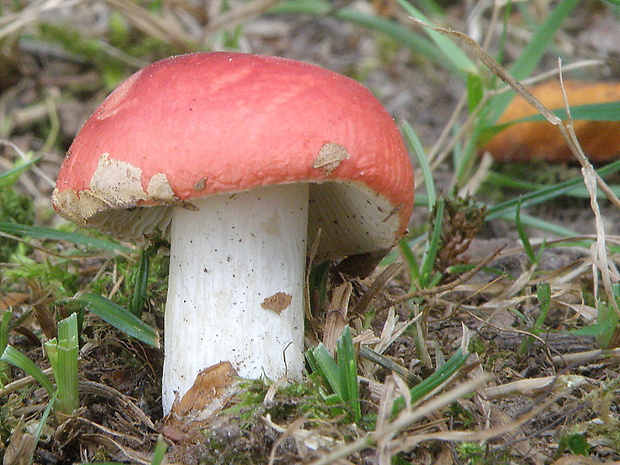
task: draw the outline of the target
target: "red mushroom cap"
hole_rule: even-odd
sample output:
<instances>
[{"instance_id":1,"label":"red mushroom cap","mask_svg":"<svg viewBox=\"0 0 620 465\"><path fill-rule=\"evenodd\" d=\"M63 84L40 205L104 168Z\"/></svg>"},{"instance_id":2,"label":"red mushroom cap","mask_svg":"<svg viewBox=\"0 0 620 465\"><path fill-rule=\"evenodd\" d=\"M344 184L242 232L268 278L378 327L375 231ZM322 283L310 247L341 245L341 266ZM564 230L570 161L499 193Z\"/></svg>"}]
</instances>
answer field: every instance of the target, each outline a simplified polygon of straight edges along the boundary
<instances>
[{"instance_id":1,"label":"red mushroom cap","mask_svg":"<svg viewBox=\"0 0 620 465\"><path fill-rule=\"evenodd\" d=\"M170 219L169 206L191 207L191 200L217 193L245 191L259 186L298 182L311 182L310 221L325 222L324 215L332 222L345 216L373 216L359 200L349 201L350 192L360 192L365 202L380 211L388 230L372 232L385 237L380 247L392 245L404 232L413 207L414 187L412 167L400 133L392 118L368 90L353 80L316 66L287 59L235 53L197 53L173 57L157 62L134 74L113 92L83 126L70 148L60 170L53 198L53 206L63 216L81 226L97 228L121 238L140 239L156 226L166 235ZM315 207L326 196L343 194L345 200L337 200L337 207ZM323 252L328 256L343 256L355 251L333 252L325 245ZM328 184L333 188L327 193L312 194ZM319 224L323 234L335 228Z\"/></svg>"}]
</instances>

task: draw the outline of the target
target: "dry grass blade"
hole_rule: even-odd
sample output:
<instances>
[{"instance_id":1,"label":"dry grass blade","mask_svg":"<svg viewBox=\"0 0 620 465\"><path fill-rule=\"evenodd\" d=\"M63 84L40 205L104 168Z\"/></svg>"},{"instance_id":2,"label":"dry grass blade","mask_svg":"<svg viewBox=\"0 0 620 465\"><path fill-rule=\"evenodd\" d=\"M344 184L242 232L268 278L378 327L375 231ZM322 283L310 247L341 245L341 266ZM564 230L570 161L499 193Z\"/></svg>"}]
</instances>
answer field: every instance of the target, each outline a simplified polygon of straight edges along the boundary
<instances>
[{"instance_id":1,"label":"dry grass blade","mask_svg":"<svg viewBox=\"0 0 620 465\"><path fill-rule=\"evenodd\" d=\"M110 449L116 449L124 455L132 463L143 465L152 465L152 454L148 454L126 447L120 443L112 439L107 434L84 434L83 438L105 446Z\"/></svg>"},{"instance_id":2,"label":"dry grass blade","mask_svg":"<svg viewBox=\"0 0 620 465\"><path fill-rule=\"evenodd\" d=\"M573 366L580 365L584 365L599 360L609 360L617 363L620 359L620 348L609 350L594 350L576 353L557 355L552 357L551 360L555 365L569 365Z\"/></svg>"},{"instance_id":3,"label":"dry grass blade","mask_svg":"<svg viewBox=\"0 0 620 465\"><path fill-rule=\"evenodd\" d=\"M620 310L613 294L610 272L613 265L608 259L606 246L605 227L601 214L597 199L597 183L601 182L608 187L596 173L592 165L587 159L580 146L575 133L573 121L570 114L570 110L564 87L562 72L560 72L560 78L568 119L566 126L569 138L573 145L569 144L573 152L577 157L582 165L582 173L586 187L590 195L591 208L595 215L596 233L597 238L596 243L596 248L592 249L594 263L601 273L603 281L603 286L607 294L609 300L617 313L620 314ZM618 272L614 269L616 277L618 280ZM595 294L597 291L597 286L595 286ZM561 70L561 60L559 64ZM617 199L612 192L614 198Z\"/></svg>"},{"instance_id":4,"label":"dry grass blade","mask_svg":"<svg viewBox=\"0 0 620 465\"><path fill-rule=\"evenodd\" d=\"M263 13L282 0L255 0L240 5L226 12L212 18L211 19L204 30L201 42L203 46L207 45L211 36L216 32L224 28L230 28L235 26L241 22Z\"/></svg>"},{"instance_id":5,"label":"dry grass blade","mask_svg":"<svg viewBox=\"0 0 620 465\"><path fill-rule=\"evenodd\" d=\"M128 397L121 393L117 390L103 384L90 381L80 381L79 386L80 392L84 394L91 394L98 395L118 403L120 410L131 414L134 419L140 422L150 429L155 431L156 427L147 415Z\"/></svg>"},{"instance_id":6,"label":"dry grass blade","mask_svg":"<svg viewBox=\"0 0 620 465\"><path fill-rule=\"evenodd\" d=\"M472 380L466 382L435 398L427 403L412 411L406 410L401 413L395 420L387 424L380 430L375 431L359 439L348 445L329 454L323 458L312 463L312 465L328 465L340 459L365 449L372 445L392 436L399 432L404 430L414 423L459 399L475 391L491 380L491 375L481 375Z\"/></svg>"},{"instance_id":7,"label":"dry grass blade","mask_svg":"<svg viewBox=\"0 0 620 465\"><path fill-rule=\"evenodd\" d=\"M401 269L403 263L392 263L384 270L381 273L373 282L365 293L361 297L351 312L355 315L360 315L365 311L370 303L388 281L390 279Z\"/></svg>"},{"instance_id":8,"label":"dry grass blade","mask_svg":"<svg viewBox=\"0 0 620 465\"><path fill-rule=\"evenodd\" d=\"M587 378L577 375L561 375L559 376L551 376L539 378L533 378L525 379L501 385L484 388L479 391L480 395L488 400L502 398L514 395L521 395L533 397L546 393L551 389L555 392L559 390L574 389L583 385L589 382Z\"/></svg>"},{"instance_id":9,"label":"dry grass blade","mask_svg":"<svg viewBox=\"0 0 620 465\"><path fill-rule=\"evenodd\" d=\"M389 308L388 314L383 327L379 342L373 350L379 354L383 354L388 347L404 332L413 324L422 318L422 313L419 313L412 318L402 322L400 322L393 306Z\"/></svg>"},{"instance_id":10,"label":"dry grass blade","mask_svg":"<svg viewBox=\"0 0 620 465\"><path fill-rule=\"evenodd\" d=\"M5 385L0 391L0 397L4 396L11 393L16 392L28 386L36 381L33 377L28 375L24 377ZM43 374L51 380L55 379L51 368L47 368L42 370Z\"/></svg>"},{"instance_id":11,"label":"dry grass blade","mask_svg":"<svg viewBox=\"0 0 620 465\"><path fill-rule=\"evenodd\" d=\"M284 427L273 422L269 413L262 418L266 425L273 429L277 432L282 435L274 444L270 457L275 457L275 451L286 439L291 437L301 442L306 447L311 450L317 450L321 448L328 448L342 445L342 441L326 436L315 430L307 430L302 428L303 424L306 419L305 417L298 418L291 424Z\"/></svg>"},{"instance_id":12,"label":"dry grass blade","mask_svg":"<svg viewBox=\"0 0 620 465\"><path fill-rule=\"evenodd\" d=\"M548 409L563 396L561 392L560 394L548 399L519 418L509 423L479 431L472 432L462 431L443 431L435 433L415 435L406 438L392 451L395 453L401 451L407 451L412 449L422 442L432 440L455 441L462 442L487 441L491 439L499 437L507 433L519 430L525 424L532 420L538 415Z\"/></svg>"},{"instance_id":13,"label":"dry grass blade","mask_svg":"<svg viewBox=\"0 0 620 465\"><path fill-rule=\"evenodd\" d=\"M333 290L332 298L326 312L325 331L323 337L323 344L332 356L336 352L337 340L342 333L346 324L349 303L353 288L351 282L346 282Z\"/></svg>"},{"instance_id":14,"label":"dry grass blade","mask_svg":"<svg viewBox=\"0 0 620 465\"><path fill-rule=\"evenodd\" d=\"M48 0L44 2L36 2L23 9L20 13L6 14L0 18L0 39L18 31L25 26L38 20L45 13L62 8L69 8L83 2L83 0Z\"/></svg>"},{"instance_id":15,"label":"dry grass blade","mask_svg":"<svg viewBox=\"0 0 620 465\"><path fill-rule=\"evenodd\" d=\"M400 302L414 298L431 295L439 295L452 290L468 281L501 254L505 247L504 245L483 259L473 268L460 276L453 281L444 285L436 286L431 288L423 289L402 295L394 298L394 302Z\"/></svg>"},{"instance_id":16,"label":"dry grass blade","mask_svg":"<svg viewBox=\"0 0 620 465\"><path fill-rule=\"evenodd\" d=\"M601 462L592 458L580 456L567 456L559 459L551 464L554 465L604 465L620 465L620 461Z\"/></svg>"},{"instance_id":17,"label":"dry grass blade","mask_svg":"<svg viewBox=\"0 0 620 465\"><path fill-rule=\"evenodd\" d=\"M493 158L488 154L486 152L483 156L481 161L475 172L469 179L464 187L459 190L458 197L465 197L474 193L477 192L480 187L487 177L490 170L493 164Z\"/></svg>"},{"instance_id":18,"label":"dry grass blade","mask_svg":"<svg viewBox=\"0 0 620 465\"><path fill-rule=\"evenodd\" d=\"M139 29L149 36L155 37L168 42L182 46L189 51L194 49L195 39L185 33L177 22L170 20L166 20L151 14L145 9L133 2L129 2L122 0L105 0L105 2L113 8L121 12Z\"/></svg>"}]
</instances>

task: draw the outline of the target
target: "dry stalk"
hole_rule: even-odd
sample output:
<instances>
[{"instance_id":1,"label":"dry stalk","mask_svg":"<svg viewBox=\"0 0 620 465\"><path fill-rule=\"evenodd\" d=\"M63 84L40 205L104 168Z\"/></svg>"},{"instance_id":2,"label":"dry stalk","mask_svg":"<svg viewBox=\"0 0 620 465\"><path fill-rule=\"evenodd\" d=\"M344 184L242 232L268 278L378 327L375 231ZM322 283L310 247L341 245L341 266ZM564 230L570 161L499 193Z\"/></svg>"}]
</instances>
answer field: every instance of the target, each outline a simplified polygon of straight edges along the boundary
<instances>
[{"instance_id":1,"label":"dry stalk","mask_svg":"<svg viewBox=\"0 0 620 465\"><path fill-rule=\"evenodd\" d=\"M384 270L381 273L373 282L365 293L360 298L351 312L354 315L360 315L364 313L370 303L387 282L401 269L403 263L392 263Z\"/></svg>"},{"instance_id":2,"label":"dry stalk","mask_svg":"<svg viewBox=\"0 0 620 465\"><path fill-rule=\"evenodd\" d=\"M483 268L499 256L504 249L504 246L499 248L494 252L483 259L473 268L467 272L463 274L453 281L444 285L436 286L432 288L422 289L399 296L392 299L395 302L400 302L419 297L439 295L452 290L464 283L468 281L474 276Z\"/></svg>"},{"instance_id":3,"label":"dry stalk","mask_svg":"<svg viewBox=\"0 0 620 465\"><path fill-rule=\"evenodd\" d=\"M486 152L482 157L481 161L476 170L469 178L465 186L459 190L458 197L465 197L476 192L479 188L486 178L490 169L493 164L493 158Z\"/></svg>"},{"instance_id":4,"label":"dry stalk","mask_svg":"<svg viewBox=\"0 0 620 465\"><path fill-rule=\"evenodd\" d=\"M620 359L620 348L608 350L595 350L577 353L557 355L550 358L552 362L557 365L570 365L572 366L589 364L594 361L601 360L608 360L611 362L617 363Z\"/></svg>"},{"instance_id":5,"label":"dry stalk","mask_svg":"<svg viewBox=\"0 0 620 465\"><path fill-rule=\"evenodd\" d=\"M548 109L502 66L496 61L473 39L464 33L443 28L429 26L424 22L414 18L415 22L422 26L443 34L463 40L473 51L478 58L497 76L510 86L541 114L549 122L557 127L571 151L582 166L582 174L591 199L591 206L596 217L597 239L595 262L603 281L603 286L609 300L617 313L620 314L620 310L611 290L610 264L606 252L604 227L600 215L600 211L597 201L597 186L612 204L620 209L620 200L606 183L596 172L582 150L575 134L563 85L562 86L568 118L566 123ZM561 66L560 68L560 79L562 79ZM596 273L594 275L596 282Z\"/></svg>"},{"instance_id":6,"label":"dry stalk","mask_svg":"<svg viewBox=\"0 0 620 465\"><path fill-rule=\"evenodd\" d=\"M405 410L394 420L386 425L380 430L376 430L345 446L312 463L312 465L328 465L333 463L337 460L348 456L354 453L359 452L397 434L423 418L449 405L453 402L475 391L491 380L491 375L483 375L464 383L437 397L425 404L414 410Z\"/></svg>"},{"instance_id":7,"label":"dry stalk","mask_svg":"<svg viewBox=\"0 0 620 465\"><path fill-rule=\"evenodd\" d=\"M488 387L480 390L479 394L487 400L503 398L514 395L519 395L533 397L546 393L551 388L555 393L559 390L575 389L589 382L587 378L577 375L560 375L558 376L550 376L539 378L530 378L516 381L497 386Z\"/></svg>"},{"instance_id":8,"label":"dry stalk","mask_svg":"<svg viewBox=\"0 0 620 465\"><path fill-rule=\"evenodd\" d=\"M37 21L45 13L63 8L68 8L83 2L85 0L48 0L43 2L35 2L28 6L18 13L6 14L0 17L0 39L18 31L29 24Z\"/></svg>"},{"instance_id":9,"label":"dry stalk","mask_svg":"<svg viewBox=\"0 0 620 465\"><path fill-rule=\"evenodd\" d=\"M325 329L323 337L323 344L331 355L335 355L338 337L341 335L347 322L347 316L349 303L353 288L351 283L348 281L334 289L332 298L328 306L326 314Z\"/></svg>"},{"instance_id":10,"label":"dry stalk","mask_svg":"<svg viewBox=\"0 0 620 465\"><path fill-rule=\"evenodd\" d=\"M201 43L203 47L208 45L209 36L218 31L225 28L231 28L243 21L263 13L282 0L255 0L245 3L243 3L227 12L221 14L210 19L202 34Z\"/></svg>"},{"instance_id":11,"label":"dry stalk","mask_svg":"<svg viewBox=\"0 0 620 465\"><path fill-rule=\"evenodd\" d=\"M461 431L443 431L434 433L404 437L401 442L393 448L393 453L404 452L412 449L422 442L433 440L437 440L457 442L462 442L487 441L504 435L507 433L517 431L525 424L529 422L539 414L550 408L556 401L563 397L563 393L560 393L555 396L541 403L538 407L533 409L526 414L510 423L503 425L480 431L471 432Z\"/></svg>"},{"instance_id":12,"label":"dry stalk","mask_svg":"<svg viewBox=\"0 0 620 465\"><path fill-rule=\"evenodd\" d=\"M150 13L136 3L123 0L104 0L110 7L122 13L134 26L142 31L150 37L154 37L167 42L176 44L184 47L189 51L195 48L196 40L186 33L178 23L174 21L161 18Z\"/></svg>"}]
</instances>

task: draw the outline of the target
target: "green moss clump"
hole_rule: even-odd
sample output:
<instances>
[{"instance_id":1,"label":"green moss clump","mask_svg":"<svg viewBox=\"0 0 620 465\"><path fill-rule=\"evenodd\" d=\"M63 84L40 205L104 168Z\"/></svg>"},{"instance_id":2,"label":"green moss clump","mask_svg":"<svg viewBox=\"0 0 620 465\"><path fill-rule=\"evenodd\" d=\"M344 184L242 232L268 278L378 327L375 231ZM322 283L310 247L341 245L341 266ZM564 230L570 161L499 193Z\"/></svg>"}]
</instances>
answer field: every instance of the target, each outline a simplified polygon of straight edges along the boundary
<instances>
[{"instance_id":1,"label":"green moss clump","mask_svg":"<svg viewBox=\"0 0 620 465\"><path fill-rule=\"evenodd\" d=\"M33 225L35 217L32 201L30 198L19 193L11 186L4 183L0 183L0 222L9 222L18 224ZM7 262L18 246L18 241L8 238L0 236L0 262Z\"/></svg>"}]
</instances>

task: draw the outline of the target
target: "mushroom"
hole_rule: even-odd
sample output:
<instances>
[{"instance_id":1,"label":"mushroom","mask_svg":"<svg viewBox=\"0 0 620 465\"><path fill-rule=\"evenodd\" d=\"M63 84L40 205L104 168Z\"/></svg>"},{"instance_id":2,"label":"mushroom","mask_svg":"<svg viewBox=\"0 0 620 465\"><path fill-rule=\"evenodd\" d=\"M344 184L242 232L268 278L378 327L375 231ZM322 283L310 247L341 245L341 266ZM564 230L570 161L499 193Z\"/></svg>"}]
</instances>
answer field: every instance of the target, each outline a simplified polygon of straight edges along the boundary
<instances>
[{"instance_id":1,"label":"mushroom","mask_svg":"<svg viewBox=\"0 0 620 465\"><path fill-rule=\"evenodd\" d=\"M106 99L77 134L61 167L53 197L53 207L63 217L83 227L98 229L124 240L143 242L156 235L170 239L170 271L165 316L165 345L163 383L163 412L169 412L176 396L183 396L201 370L222 361L230 361L241 377L300 378L303 370L304 283L307 248L316 243L314 260L340 260L349 256L380 257L404 234L413 206L414 189L412 168L403 140L392 118L371 93L355 81L319 67L287 59L237 53L217 52L181 55L157 62L131 76Z\"/></svg>"}]
</instances>

